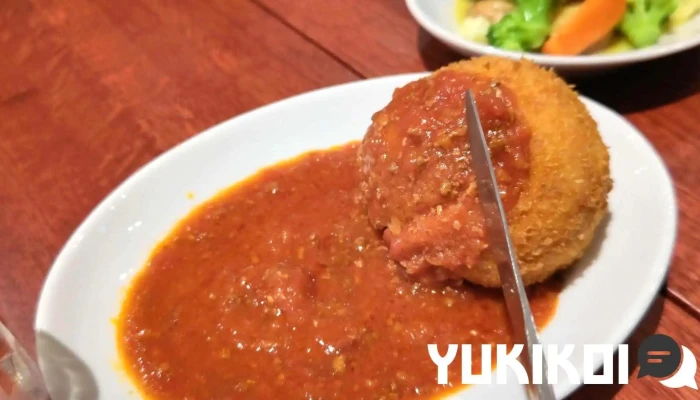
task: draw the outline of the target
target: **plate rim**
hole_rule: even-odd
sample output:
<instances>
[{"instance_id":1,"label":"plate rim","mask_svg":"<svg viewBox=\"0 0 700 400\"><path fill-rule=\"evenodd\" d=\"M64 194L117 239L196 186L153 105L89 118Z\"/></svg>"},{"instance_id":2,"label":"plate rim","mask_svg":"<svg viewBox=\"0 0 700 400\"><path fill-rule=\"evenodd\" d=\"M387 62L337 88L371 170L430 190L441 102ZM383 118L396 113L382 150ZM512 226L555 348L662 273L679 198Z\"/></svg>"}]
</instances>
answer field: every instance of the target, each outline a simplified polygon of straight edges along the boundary
<instances>
[{"instance_id":1,"label":"plate rim","mask_svg":"<svg viewBox=\"0 0 700 400\"><path fill-rule=\"evenodd\" d=\"M471 54L490 55L499 56L512 59L518 59L522 58L529 59L537 64L561 68L572 67L586 67L597 68L636 63L665 57L691 49L700 45L700 34L675 43L662 44L657 47L650 47L612 54L604 54L581 56L571 56L547 55L539 53L510 51L462 38L442 25L434 22L428 17L418 4L418 0L404 0L409 12L415 21L430 34L442 42L454 48Z\"/></svg>"},{"instance_id":2,"label":"plate rim","mask_svg":"<svg viewBox=\"0 0 700 400\"><path fill-rule=\"evenodd\" d=\"M624 320L615 325L619 328L614 331L617 335L609 335L616 338L612 343L616 353L619 349L619 346L625 343L635 332L639 325L647 315L668 277L676 248L679 229L679 209L675 183L668 167L660 154L642 131L621 114L601 103L580 94L581 101L588 106L590 104L615 117L628 128L630 133L634 132L642 144L650 151L650 155L656 159L659 171L667 185L663 185L668 191L668 197L670 201L670 225L671 231L668 236L660 238L662 253L659 254L659 260L663 260L663 268L658 268L657 274L647 288L646 292L640 294L643 298L645 305L639 308L636 313L629 312ZM567 382L563 390L563 398L567 398L583 385ZM594 372L602 366L603 360L598 360L595 364Z\"/></svg>"},{"instance_id":3,"label":"plate rim","mask_svg":"<svg viewBox=\"0 0 700 400\"><path fill-rule=\"evenodd\" d=\"M228 125L240 123L241 120L253 118L289 103L321 96L326 93L364 86L371 86L390 81L394 90L413 80L429 75L430 71L383 76L333 85L294 95L242 113L217 123L173 146L134 171L99 202L75 229L56 255L44 279L36 305L33 328L36 335L50 324L49 300L55 296L59 277L69 265L66 261L80 241L84 231L92 231L103 213L108 210L110 203L117 199L140 179L152 172L164 167L168 160L186 151L189 147L213 138ZM617 329L612 330L609 336L615 338L612 343L616 349L630 337L648 312L666 279L670 269L677 242L679 211L675 185L666 163L653 145L639 129L622 115L610 108L592 99L577 93L579 98L592 114L591 106L598 109L618 120L646 147L655 159L669 196L672 234L662 239L661 250L658 260L663 260L663 267L655 269L656 274L647 286L643 296L644 306L629 312L624 320L617 324ZM555 385L561 390L561 398L566 398L582 385L567 383ZM596 371L602 364L603 360L596 360ZM37 349L37 359L42 360L41 352Z\"/></svg>"}]
</instances>

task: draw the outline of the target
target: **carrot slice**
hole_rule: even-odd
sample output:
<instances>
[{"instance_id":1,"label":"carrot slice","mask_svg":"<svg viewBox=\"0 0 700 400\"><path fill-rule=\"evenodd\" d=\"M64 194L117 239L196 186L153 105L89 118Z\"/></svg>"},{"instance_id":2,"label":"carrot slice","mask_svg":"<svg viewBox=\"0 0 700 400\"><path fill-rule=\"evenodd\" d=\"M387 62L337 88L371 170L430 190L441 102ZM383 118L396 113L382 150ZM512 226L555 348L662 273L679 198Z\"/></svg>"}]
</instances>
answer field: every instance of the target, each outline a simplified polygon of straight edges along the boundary
<instances>
[{"instance_id":1,"label":"carrot slice","mask_svg":"<svg viewBox=\"0 0 700 400\"><path fill-rule=\"evenodd\" d=\"M611 32L623 17L625 13L627 4L626 0L585 0L572 16L561 27L551 34L542 49L542 53L556 55L578 55Z\"/></svg>"}]
</instances>

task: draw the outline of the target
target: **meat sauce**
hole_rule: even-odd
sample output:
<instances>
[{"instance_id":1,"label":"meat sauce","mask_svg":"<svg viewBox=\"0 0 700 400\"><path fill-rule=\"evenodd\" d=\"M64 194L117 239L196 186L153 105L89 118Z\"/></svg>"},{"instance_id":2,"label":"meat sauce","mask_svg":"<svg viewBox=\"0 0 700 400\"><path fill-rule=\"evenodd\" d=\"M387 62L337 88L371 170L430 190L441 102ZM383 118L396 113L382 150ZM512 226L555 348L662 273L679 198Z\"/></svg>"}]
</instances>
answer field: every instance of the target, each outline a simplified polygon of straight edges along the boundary
<instances>
[{"instance_id":1,"label":"meat sauce","mask_svg":"<svg viewBox=\"0 0 700 400\"><path fill-rule=\"evenodd\" d=\"M424 398L454 390L461 380L460 362L455 362L449 371L450 385L437 385L437 370L429 356L427 345L436 342L443 353L449 344L511 343L510 329L501 292L469 285L431 286L413 280L388 257L386 243L369 222L360 187L362 177L357 164L358 142L330 150L310 153L272 167L227 190L192 212L165 238L131 286L118 320L118 345L125 369L145 397L152 399L391 399ZM538 327L544 327L556 309L559 287L555 281L527 289ZM480 346L474 347L473 372L480 372Z\"/></svg>"},{"instance_id":2,"label":"meat sauce","mask_svg":"<svg viewBox=\"0 0 700 400\"><path fill-rule=\"evenodd\" d=\"M441 274L446 277L461 276L460 270L477 264L488 244L485 239L484 218L476 196L476 181L470 165L465 108L465 92L470 89L474 93L506 211L514 206L527 183L529 172L529 130L519 114L513 93L498 82L453 70L444 70L430 76L410 83L396 90L391 103L373 116L373 122L364 139L360 155L370 220L377 229L385 229L384 237L388 244L391 258L397 260L413 275L421 274L433 278Z\"/></svg>"}]
</instances>

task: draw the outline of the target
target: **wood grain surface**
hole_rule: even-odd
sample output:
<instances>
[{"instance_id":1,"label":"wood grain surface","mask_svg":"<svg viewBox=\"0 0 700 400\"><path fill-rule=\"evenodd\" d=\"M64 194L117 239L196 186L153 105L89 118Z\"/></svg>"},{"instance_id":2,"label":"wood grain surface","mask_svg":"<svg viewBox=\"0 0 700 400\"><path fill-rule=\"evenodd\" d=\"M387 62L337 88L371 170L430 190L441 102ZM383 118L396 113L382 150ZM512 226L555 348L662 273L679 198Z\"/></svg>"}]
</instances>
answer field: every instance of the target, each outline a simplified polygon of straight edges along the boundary
<instances>
[{"instance_id":1,"label":"wood grain surface","mask_svg":"<svg viewBox=\"0 0 700 400\"><path fill-rule=\"evenodd\" d=\"M400 0L136 0L125 2L102 0L6 0L0 8L0 317L29 349L33 348L32 323L38 295L46 272L66 239L97 203L128 176L160 153L211 125L257 107L299 93L329 85L388 74L432 70L460 58L419 29ZM631 340L632 349L651 332L668 333L700 355L700 271L696 268L700 259L700 49L575 83L581 92L626 115L660 152L675 181L680 209L678 241L667 286ZM696 390L668 390L652 378L632 379L628 386L585 387L572 397L580 399L700 398Z\"/></svg>"},{"instance_id":2,"label":"wood grain surface","mask_svg":"<svg viewBox=\"0 0 700 400\"><path fill-rule=\"evenodd\" d=\"M0 280L0 298L4 320L28 345L31 340L34 310L43 278L63 243L97 203L130 174L156 156L190 136L218 122L273 101L316 88L357 79L354 74L254 4L246 1L230 2L227 14L202 1L130 2L127 8L110 1L73 0L69 1L14 1L0 8L0 46L5 61L0 68L0 220L0 260L3 270Z\"/></svg>"}]
</instances>

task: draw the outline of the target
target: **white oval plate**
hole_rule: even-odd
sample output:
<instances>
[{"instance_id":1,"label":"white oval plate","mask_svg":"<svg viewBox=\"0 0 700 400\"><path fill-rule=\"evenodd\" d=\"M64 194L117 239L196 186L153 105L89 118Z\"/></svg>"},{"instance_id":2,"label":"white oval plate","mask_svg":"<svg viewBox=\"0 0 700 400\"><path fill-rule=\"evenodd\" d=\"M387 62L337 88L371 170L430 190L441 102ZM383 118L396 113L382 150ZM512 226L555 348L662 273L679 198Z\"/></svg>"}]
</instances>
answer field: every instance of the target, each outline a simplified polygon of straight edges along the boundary
<instances>
[{"instance_id":1,"label":"white oval plate","mask_svg":"<svg viewBox=\"0 0 700 400\"><path fill-rule=\"evenodd\" d=\"M291 98L242 115L214 127L170 150L133 175L103 201L69 239L50 271L41 295L35 324L39 361L54 400L75 399L124 399L138 397L133 387L115 365L118 360L114 325L111 321L119 312L124 290L159 241L197 204L266 166L313 149L320 149L362 138L373 114L388 103L394 89L424 75L412 74L375 79L328 88ZM614 112L590 100L584 99L610 149L614 188L610 195L610 216L596 243L579 266L569 273L569 283L561 295L559 309L540 337L545 344L621 344L634 329L655 297L666 275L676 233L677 211L672 183L661 159L639 131ZM494 398L525 399L522 388L515 384L474 387L458 395L465 399ZM555 389L561 398L577 387L562 381ZM582 353L573 353L572 362L581 372L583 367ZM196 202L187 198L188 191L196 194Z\"/></svg>"},{"instance_id":2,"label":"white oval plate","mask_svg":"<svg viewBox=\"0 0 700 400\"><path fill-rule=\"evenodd\" d=\"M562 74L579 75L610 69L662 57L683 51L700 45L700 13L673 33L664 35L657 44L646 48L614 54L577 56L555 56L536 53L524 53L509 51L465 39L459 34L457 21L454 12L456 0L405 0L411 15L427 32L452 49L465 56L494 55L516 59L523 57L531 60L540 65L555 68Z\"/></svg>"}]
</instances>

